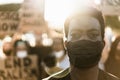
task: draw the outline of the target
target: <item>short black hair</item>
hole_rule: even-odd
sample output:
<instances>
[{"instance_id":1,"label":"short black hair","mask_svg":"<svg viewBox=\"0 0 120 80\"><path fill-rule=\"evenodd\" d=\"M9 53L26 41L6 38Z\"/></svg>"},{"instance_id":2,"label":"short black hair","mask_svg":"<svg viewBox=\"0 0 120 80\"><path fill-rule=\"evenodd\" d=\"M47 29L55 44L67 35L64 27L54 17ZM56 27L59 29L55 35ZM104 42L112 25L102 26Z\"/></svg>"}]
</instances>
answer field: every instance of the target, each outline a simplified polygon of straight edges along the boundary
<instances>
[{"instance_id":1,"label":"short black hair","mask_svg":"<svg viewBox=\"0 0 120 80\"><path fill-rule=\"evenodd\" d=\"M70 21L74 18L76 18L80 16L84 16L93 17L97 19L100 23L101 27L101 32L102 38L104 38L104 34L105 26L104 18L101 11L97 10L96 8L90 7L84 7L82 8L84 9L73 12L73 14L66 19L64 25L64 32L66 39L68 35Z\"/></svg>"},{"instance_id":2,"label":"short black hair","mask_svg":"<svg viewBox=\"0 0 120 80\"><path fill-rule=\"evenodd\" d=\"M25 45L28 49L30 46L28 42L26 41L24 41L20 39L19 39L15 41L13 47L15 48L20 44L18 43L22 43L25 44Z\"/></svg>"}]
</instances>

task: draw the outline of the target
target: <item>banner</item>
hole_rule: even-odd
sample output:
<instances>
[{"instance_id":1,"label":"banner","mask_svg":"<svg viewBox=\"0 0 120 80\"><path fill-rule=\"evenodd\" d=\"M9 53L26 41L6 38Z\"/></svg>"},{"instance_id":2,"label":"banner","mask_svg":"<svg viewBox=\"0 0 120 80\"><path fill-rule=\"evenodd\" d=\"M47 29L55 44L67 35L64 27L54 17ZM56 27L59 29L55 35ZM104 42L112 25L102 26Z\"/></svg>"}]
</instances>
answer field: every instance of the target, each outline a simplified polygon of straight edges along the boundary
<instances>
[{"instance_id":1,"label":"banner","mask_svg":"<svg viewBox=\"0 0 120 80\"><path fill-rule=\"evenodd\" d=\"M36 59L38 59L36 55L32 55L24 58L10 57L9 57L3 60L0 60L0 80L37 80L38 74L39 76L38 71L38 67L37 62L38 60Z\"/></svg>"}]
</instances>

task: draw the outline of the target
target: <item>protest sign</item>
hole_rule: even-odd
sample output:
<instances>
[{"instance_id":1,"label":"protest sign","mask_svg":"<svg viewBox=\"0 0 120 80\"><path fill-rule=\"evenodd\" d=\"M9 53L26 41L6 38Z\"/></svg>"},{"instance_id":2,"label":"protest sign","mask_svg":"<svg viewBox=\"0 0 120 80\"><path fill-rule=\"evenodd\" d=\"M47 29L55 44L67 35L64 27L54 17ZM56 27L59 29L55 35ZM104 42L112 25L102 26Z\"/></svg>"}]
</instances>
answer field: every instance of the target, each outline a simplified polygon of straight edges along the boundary
<instances>
[{"instance_id":1,"label":"protest sign","mask_svg":"<svg viewBox=\"0 0 120 80\"><path fill-rule=\"evenodd\" d=\"M11 56L12 57L7 57L6 59L2 60L0 60L0 65L1 63L0 70L0 80L37 80L37 78L39 74L38 69L38 64L37 66L38 62L38 59L36 55L30 55L32 56L28 56L24 58L20 58Z\"/></svg>"},{"instance_id":2,"label":"protest sign","mask_svg":"<svg viewBox=\"0 0 120 80\"><path fill-rule=\"evenodd\" d=\"M19 23L19 19L18 12L16 11L0 11L0 34L11 34L15 33L18 28Z\"/></svg>"}]
</instances>

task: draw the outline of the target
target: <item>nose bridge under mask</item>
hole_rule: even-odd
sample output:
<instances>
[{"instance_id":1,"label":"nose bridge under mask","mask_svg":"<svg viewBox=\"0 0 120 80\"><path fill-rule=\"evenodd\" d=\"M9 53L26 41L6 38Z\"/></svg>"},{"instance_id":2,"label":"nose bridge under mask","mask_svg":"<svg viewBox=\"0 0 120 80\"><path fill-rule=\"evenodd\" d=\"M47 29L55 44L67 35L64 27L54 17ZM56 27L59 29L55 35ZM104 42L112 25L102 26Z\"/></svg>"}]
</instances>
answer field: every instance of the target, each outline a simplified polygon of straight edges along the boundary
<instances>
[{"instance_id":1,"label":"nose bridge under mask","mask_svg":"<svg viewBox=\"0 0 120 80\"><path fill-rule=\"evenodd\" d=\"M78 40L89 40L88 36L86 32L83 32L81 36Z\"/></svg>"}]
</instances>

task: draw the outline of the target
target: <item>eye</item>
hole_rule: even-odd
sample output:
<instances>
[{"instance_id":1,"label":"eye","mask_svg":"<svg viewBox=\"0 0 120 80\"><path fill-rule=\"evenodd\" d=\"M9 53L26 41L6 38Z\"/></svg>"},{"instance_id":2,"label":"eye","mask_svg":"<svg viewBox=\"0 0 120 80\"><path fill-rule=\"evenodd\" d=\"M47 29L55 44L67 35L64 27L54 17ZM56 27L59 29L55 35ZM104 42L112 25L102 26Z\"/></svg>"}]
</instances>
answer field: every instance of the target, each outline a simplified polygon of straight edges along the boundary
<instances>
[{"instance_id":1,"label":"eye","mask_svg":"<svg viewBox=\"0 0 120 80\"><path fill-rule=\"evenodd\" d=\"M99 33L89 33L88 36L89 38L94 40L98 38L97 37L99 36Z\"/></svg>"},{"instance_id":2,"label":"eye","mask_svg":"<svg viewBox=\"0 0 120 80\"><path fill-rule=\"evenodd\" d=\"M81 36L81 34L79 33L72 33L71 35L71 39L74 40L78 40Z\"/></svg>"}]
</instances>

